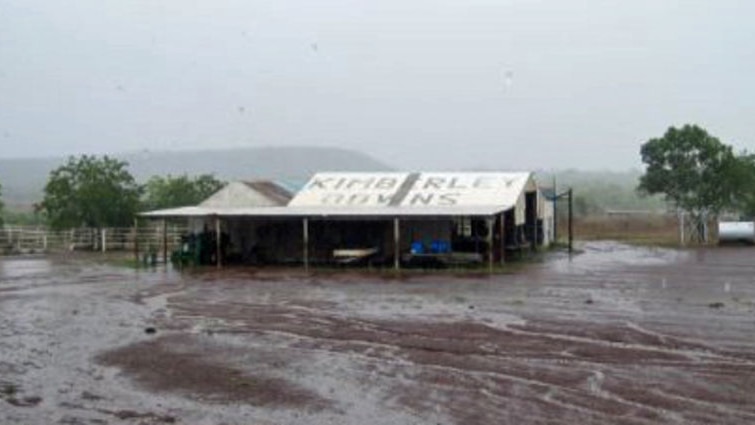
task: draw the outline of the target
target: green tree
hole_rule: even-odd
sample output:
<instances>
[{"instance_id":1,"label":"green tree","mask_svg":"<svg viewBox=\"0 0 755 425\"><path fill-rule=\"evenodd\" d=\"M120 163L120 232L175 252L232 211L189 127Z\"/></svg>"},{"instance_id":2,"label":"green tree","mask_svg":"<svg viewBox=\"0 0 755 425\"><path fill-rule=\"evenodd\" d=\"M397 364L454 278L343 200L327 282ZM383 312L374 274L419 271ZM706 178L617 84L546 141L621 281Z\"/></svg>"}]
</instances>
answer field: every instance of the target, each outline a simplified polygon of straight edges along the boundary
<instances>
[{"instance_id":1,"label":"green tree","mask_svg":"<svg viewBox=\"0 0 755 425\"><path fill-rule=\"evenodd\" d=\"M576 217L586 217L593 214L600 212L600 207L595 204L589 197L581 195L575 195L573 202L573 212Z\"/></svg>"},{"instance_id":2,"label":"green tree","mask_svg":"<svg viewBox=\"0 0 755 425\"><path fill-rule=\"evenodd\" d=\"M43 216L35 211L15 210L11 210L5 209L2 215L4 222L10 225L31 226L44 226L46 223Z\"/></svg>"},{"instance_id":3,"label":"green tree","mask_svg":"<svg viewBox=\"0 0 755 425\"><path fill-rule=\"evenodd\" d=\"M662 194L669 203L679 210L688 213L697 227L699 240L703 241L707 240L707 219L725 210L735 208L747 183L748 166L745 157L735 155L731 147L721 142L696 125L686 125L681 128L670 127L662 137L652 139L641 146L642 161L646 164L646 173L640 177L639 190L646 194Z\"/></svg>"},{"instance_id":4,"label":"green tree","mask_svg":"<svg viewBox=\"0 0 755 425\"><path fill-rule=\"evenodd\" d=\"M157 176L152 176L145 186L145 198L143 202L143 208L147 210L151 210L195 205L201 202L217 191L225 185L225 183L217 179L213 175L206 174L191 178L186 175L176 177L170 176L165 177Z\"/></svg>"},{"instance_id":5,"label":"green tree","mask_svg":"<svg viewBox=\"0 0 755 425\"><path fill-rule=\"evenodd\" d=\"M127 169L128 163L107 156L101 157L85 155L77 158L71 156L65 164L52 171L44 190L44 199L36 208L46 215L50 226L57 229L81 226L93 227L126 226L130 225L139 205L141 189Z\"/></svg>"},{"instance_id":6,"label":"green tree","mask_svg":"<svg viewBox=\"0 0 755 425\"><path fill-rule=\"evenodd\" d=\"M755 218L755 155L749 154L745 152L738 156L735 164L727 169L726 179L733 186L735 191L731 211L739 213L742 218L749 219Z\"/></svg>"}]
</instances>

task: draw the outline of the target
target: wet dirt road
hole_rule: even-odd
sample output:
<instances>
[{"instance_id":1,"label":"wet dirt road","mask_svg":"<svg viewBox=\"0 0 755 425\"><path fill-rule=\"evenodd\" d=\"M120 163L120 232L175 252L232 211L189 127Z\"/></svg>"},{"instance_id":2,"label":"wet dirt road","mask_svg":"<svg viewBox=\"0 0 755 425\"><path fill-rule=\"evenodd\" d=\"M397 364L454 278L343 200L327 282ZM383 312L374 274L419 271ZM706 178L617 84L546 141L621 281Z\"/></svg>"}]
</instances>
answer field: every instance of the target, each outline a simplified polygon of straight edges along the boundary
<instances>
[{"instance_id":1,"label":"wet dirt road","mask_svg":"<svg viewBox=\"0 0 755 425\"><path fill-rule=\"evenodd\" d=\"M511 273L491 276L408 273L399 278L373 274L240 269L179 272L162 269L136 271L97 263L96 257L0 259L0 423L39 424L567 424L755 424L755 249L733 248L681 251L632 247L597 241L571 260L557 253L540 263L514 268Z\"/></svg>"}]
</instances>

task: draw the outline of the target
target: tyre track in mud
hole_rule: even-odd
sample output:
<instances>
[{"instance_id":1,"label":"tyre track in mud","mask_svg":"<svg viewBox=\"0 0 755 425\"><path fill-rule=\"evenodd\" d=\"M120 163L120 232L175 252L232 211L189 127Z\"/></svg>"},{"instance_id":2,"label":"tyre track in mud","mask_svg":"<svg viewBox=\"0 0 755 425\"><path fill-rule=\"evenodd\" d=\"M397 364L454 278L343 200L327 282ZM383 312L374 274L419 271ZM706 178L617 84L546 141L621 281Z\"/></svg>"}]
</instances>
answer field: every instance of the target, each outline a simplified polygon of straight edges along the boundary
<instances>
[{"instance_id":1,"label":"tyre track in mud","mask_svg":"<svg viewBox=\"0 0 755 425\"><path fill-rule=\"evenodd\" d=\"M755 363L732 352L721 352L713 347L627 324L597 329L604 332L578 332L573 330L595 328L594 324L573 322L556 326L552 323L528 321L526 325L512 325L504 329L491 328L483 324L466 322L440 324L366 320L334 314L329 310L322 310L290 302L273 306L246 304L235 302L220 309L218 305L197 303L201 296L175 301L174 316L177 320L192 320L199 317L220 317L235 324L232 329L220 329L215 332L243 333L248 332L269 333L289 338L291 347L300 350L318 350L371 357L395 370L383 373L390 379L401 369L419 369L424 377L399 385L396 391L408 394L397 399L404 405L413 408L443 405L446 413L464 423L484 423L501 412L490 403L492 398L511 401L511 393L500 392L500 385L485 385L488 380L513 382L522 386L546 389L551 396L538 399L551 405L550 410L572 410L595 416L598 422L631 414L626 423L684 422L683 416L674 410L683 408L686 415L708 421L711 404L684 393L660 393L650 398L639 396L646 390L629 385L631 377L616 376L627 367L626 360L634 366L677 369L683 367L711 370L736 367L740 373L755 374ZM486 387L485 404L473 403L479 417L476 422L463 412L469 407L453 407L449 400L457 399L460 392L475 394L482 385ZM448 375L456 376L454 385L440 387L447 392L440 400L419 401L427 388ZM586 388L595 367L605 367L600 373L609 377L600 393ZM714 411L744 420L755 420L755 412L720 406ZM554 419L565 413L560 411L549 415ZM486 409L492 410L487 414L480 413Z\"/></svg>"},{"instance_id":2,"label":"tyre track in mud","mask_svg":"<svg viewBox=\"0 0 755 425\"><path fill-rule=\"evenodd\" d=\"M597 243L571 260L562 256L500 276L413 275L392 278L355 272L306 274L298 270L200 270L183 273L131 273L75 260L41 270L29 268L0 281L1 381L18 386L16 400L40 395L40 404L20 407L0 398L0 420L28 423L93 423L276 424L542 424L569 423L592 424L755 424L755 342L752 338L755 298L755 265L750 265L752 251L711 250L702 252L648 249ZM144 335L145 327L155 328L155 335Z\"/></svg>"}]
</instances>

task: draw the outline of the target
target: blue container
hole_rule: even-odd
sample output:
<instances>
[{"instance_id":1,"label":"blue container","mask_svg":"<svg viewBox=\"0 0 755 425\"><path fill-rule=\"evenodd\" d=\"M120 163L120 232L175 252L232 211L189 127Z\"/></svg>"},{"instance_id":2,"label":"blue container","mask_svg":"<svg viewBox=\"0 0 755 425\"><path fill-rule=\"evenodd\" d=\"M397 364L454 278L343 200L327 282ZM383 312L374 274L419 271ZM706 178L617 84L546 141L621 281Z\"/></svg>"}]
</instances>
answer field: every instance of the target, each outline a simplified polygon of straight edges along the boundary
<instances>
[{"instance_id":1,"label":"blue container","mask_svg":"<svg viewBox=\"0 0 755 425\"><path fill-rule=\"evenodd\" d=\"M414 254L421 254L425 252L424 246L422 242L416 241L411 243L411 253Z\"/></svg>"},{"instance_id":2,"label":"blue container","mask_svg":"<svg viewBox=\"0 0 755 425\"><path fill-rule=\"evenodd\" d=\"M431 252L436 253L446 253L450 252L450 245L448 241L440 240L434 240L431 244Z\"/></svg>"}]
</instances>

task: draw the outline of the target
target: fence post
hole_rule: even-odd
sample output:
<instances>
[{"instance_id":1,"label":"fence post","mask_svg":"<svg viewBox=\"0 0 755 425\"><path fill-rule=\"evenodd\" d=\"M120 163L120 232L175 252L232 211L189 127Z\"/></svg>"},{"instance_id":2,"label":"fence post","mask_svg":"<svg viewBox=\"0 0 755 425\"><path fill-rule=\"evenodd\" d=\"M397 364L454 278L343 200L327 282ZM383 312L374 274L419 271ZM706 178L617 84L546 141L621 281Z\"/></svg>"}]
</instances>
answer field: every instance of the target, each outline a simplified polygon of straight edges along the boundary
<instances>
[{"instance_id":1,"label":"fence post","mask_svg":"<svg viewBox=\"0 0 755 425\"><path fill-rule=\"evenodd\" d=\"M103 253L107 251L107 239L106 241L107 230L108 229L105 228L101 229L101 245L102 251Z\"/></svg>"}]
</instances>

